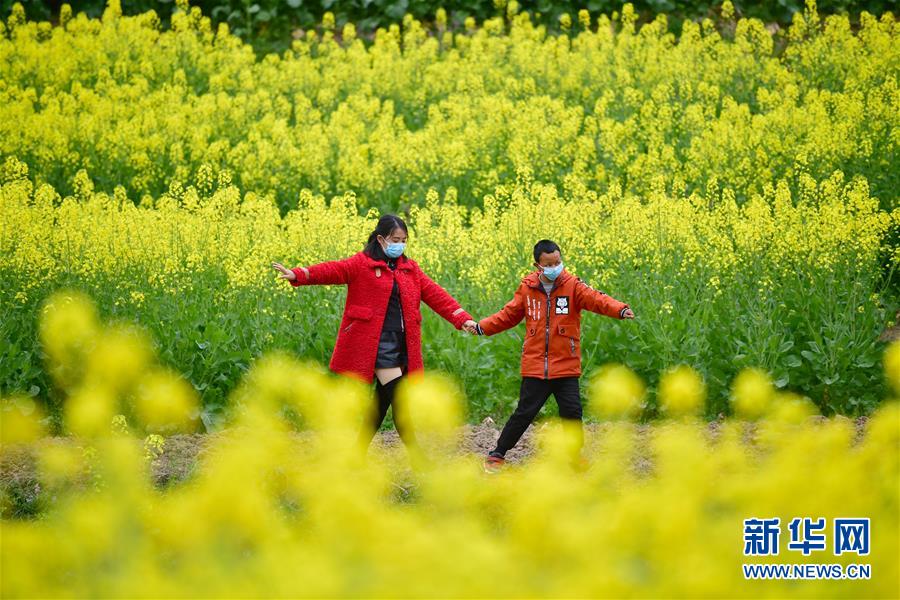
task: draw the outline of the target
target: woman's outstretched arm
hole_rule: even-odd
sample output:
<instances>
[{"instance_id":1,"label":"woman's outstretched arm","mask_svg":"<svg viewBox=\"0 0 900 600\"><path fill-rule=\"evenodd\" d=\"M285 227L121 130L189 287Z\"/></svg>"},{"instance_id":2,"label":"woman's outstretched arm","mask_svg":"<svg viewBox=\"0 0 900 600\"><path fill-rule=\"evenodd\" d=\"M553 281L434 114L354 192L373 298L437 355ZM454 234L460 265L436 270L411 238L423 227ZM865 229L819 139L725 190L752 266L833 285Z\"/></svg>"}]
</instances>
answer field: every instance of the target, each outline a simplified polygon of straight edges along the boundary
<instances>
[{"instance_id":1,"label":"woman's outstretched arm","mask_svg":"<svg viewBox=\"0 0 900 600\"><path fill-rule=\"evenodd\" d=\"M357 264L353 256L342 260L324 262L306 267L297 267L290 270L279 263L273 263L273 268L279 272L279 278L289 281L292 286L311 285L328 285L347 284L354 275Z\"/></svg>"},{"instance_id":2,"label":"woman's outstretched arm","mask_svg":"<svg viewBox=\"0 0 900 600\"><path fill-rule=\"evenodd\" d=\"M449 293L420 270L419 272L421 295L422 300L434 311L457 328L461 329L467 322L472 320L472 318Z\"/></svg>"}]
</instances>

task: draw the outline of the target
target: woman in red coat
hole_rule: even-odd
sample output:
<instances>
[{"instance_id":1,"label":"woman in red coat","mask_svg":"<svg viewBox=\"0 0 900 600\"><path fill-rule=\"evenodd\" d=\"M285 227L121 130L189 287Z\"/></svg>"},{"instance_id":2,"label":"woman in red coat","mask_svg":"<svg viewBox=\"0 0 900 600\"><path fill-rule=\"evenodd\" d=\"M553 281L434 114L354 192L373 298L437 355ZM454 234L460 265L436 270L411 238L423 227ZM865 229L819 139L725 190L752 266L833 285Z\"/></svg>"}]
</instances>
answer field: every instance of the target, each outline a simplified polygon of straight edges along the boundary
<instances>
[{"instance_id":1,"label":"woman in red coat","mask_svg":"<svg viewBox=\"0 0 900 600\"><path fill-rule=\"evenodd\" d=\"M403 375L423 371L420 301L424 301L433 310L457 328L473 332L476 323L454 298L424 273L416 262L406 257L404 253L408 230L403 220L393 215L383 215L362 251L346 259L291 269L275 262L273 266L292 286L347 284L347 299L330 366L332 371L354 377L369 383L376 379L377 410L371 423L372 427L365 433L368 442L380 426L388 409L394 402L396 388ZM407 447L413 443L412 434L398 420L395 406L394 415L398 431Z\"/></svg>"}]
</instances>

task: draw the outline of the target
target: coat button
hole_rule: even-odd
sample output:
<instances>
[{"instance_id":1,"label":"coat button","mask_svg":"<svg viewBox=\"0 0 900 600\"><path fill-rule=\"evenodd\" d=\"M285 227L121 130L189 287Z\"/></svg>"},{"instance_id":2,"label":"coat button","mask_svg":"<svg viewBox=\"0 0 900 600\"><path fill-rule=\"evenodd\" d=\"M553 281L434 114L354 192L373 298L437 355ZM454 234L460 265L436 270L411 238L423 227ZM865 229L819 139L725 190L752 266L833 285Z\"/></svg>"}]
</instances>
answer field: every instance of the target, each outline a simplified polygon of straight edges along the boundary
<instances>
[{"instance_id":1,"label":"coat button","mask_svg":"<svg viewBox=\"0 0 900 600\"><path fill-rule=\"evenodd\" d=\"M565 328L560 328L560 332L563 333L565 333Z\"/></svg>"}]
</instances>

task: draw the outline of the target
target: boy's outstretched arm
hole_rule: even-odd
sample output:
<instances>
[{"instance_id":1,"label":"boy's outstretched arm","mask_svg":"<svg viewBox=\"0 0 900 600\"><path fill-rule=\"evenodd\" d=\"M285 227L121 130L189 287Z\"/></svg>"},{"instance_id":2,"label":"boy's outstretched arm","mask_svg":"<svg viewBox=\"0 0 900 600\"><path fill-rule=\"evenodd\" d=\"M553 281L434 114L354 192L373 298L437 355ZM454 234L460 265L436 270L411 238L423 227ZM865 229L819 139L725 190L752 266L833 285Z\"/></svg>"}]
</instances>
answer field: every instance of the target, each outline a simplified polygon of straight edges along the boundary
<instances>
[{"instance_id":1,"label":"boy's outstretched arm","mask_svg":"<svg viewBox=\"0 0 900 600\"><path fill-rule=\"evenodd\" d=\"M594 289L578 278L575 287L575 302L581 309L602 314L609 317L618 319L633 318L634 315L628 304L621 302L602 292Z\"/></svg>"},{"instance_id":2,"label":"boy's outstretched arm","mask_svg":"<svg viewBox=\"0 0 900 600\"><path fill-rule=\"evenodd\" d=\"M513 297L501 310L494 314L479 321L475 328L475 333L479 335L493 335L499 333L517 325L525 317L525 298L521 285Z\"/></svg>"}]
</instances>

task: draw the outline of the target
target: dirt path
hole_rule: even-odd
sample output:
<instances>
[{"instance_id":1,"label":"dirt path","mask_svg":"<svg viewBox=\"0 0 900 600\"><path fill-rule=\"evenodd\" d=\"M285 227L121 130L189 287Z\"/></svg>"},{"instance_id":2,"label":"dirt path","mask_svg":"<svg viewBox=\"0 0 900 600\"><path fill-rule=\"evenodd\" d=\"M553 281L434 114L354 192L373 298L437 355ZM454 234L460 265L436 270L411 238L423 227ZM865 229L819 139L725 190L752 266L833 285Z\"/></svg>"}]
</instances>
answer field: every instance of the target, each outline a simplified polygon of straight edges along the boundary
<instances>
[{"instance_id":1,"label":"dirt path","mask_svg":"<svg viewBox=\"0 0 900 600\"><path fill-rule=\"evenodd\" d=\"M211 436L203 434L176 435L167 439L163 454L154 464L154 477L158 486L180 481L188 477L202 455L205 447ZM494 448L500 433L500 425L488 418L476 425L466 425L461 428L458 450L461 454L470 453L483 457ZM656 426L652 424L637 424L636 429L635 452L632 466L641 473L652 468L652 461L649 455L649 438ZM524 464L535 451L535 442L540 428L547 425L538 422L529 427L518 444L506 454L507 463L514 464ZM388 451L402 449L402 442L394 429L376 434L371 452L376 452L377 445ZM585 446L589 451L600 443L609 423L590 423L585 425ZM718 436L723 421L709 421L705 426L710 440L714 441ZM863 434L867 417L859 417L854 420L857 442ZM750 441L755 430L755 425L747 422L744 436ZM812 417L824 421L825 417Z\"/></svg>"},{"instance_id":2,"label":"dirt path","mask_svg":"<svg viewBox=\"0 0 900 600\"><path fill-rule=\"evenodd\" d=\"M0 455L0 487L3 491L2 517L32 517L40 513L42 486L37 473L37 449L53 444L85 446L84 442L73 438L56 437L44 439L29 445L4 447ZM152 462L152 474L155 485L160 488L177 484L190 478L200 466L210 442L225 433L214 434L182 434L166 438L162 454ZM493 449L500 433L499 425L489 418L476 425L466 425L461 428L457 449L460 454L472 454L484 456ZM635 447L631 467L638 473L649 473L653 466L649 440L658 424L637 424L635 428ZM507 453L507 462L513 465L525 463L534 452L536 437L544 424L538 423L529 427L517 446ZM402 443L395 430L390 430L377 434L370 449L370 455L398 452L402 452ZM610 425L606 423L585 424L585 444L589 453L601 442ZM714 443L721 429L722 421L712 421L705 424L709 440ZM866 416L853 420L856 431L856 442L861 439L867 420ZM744 434L751 449L756 425L745 422ZM297 434L299 444L313 433L303 432ZM401 480L409 479L409 473L398 474ZM825 417L812 417L824 421ZM88 484L86 475L82 483ZM841 420L847 417L833 417Z\"/></svg>"}]
</instances>

